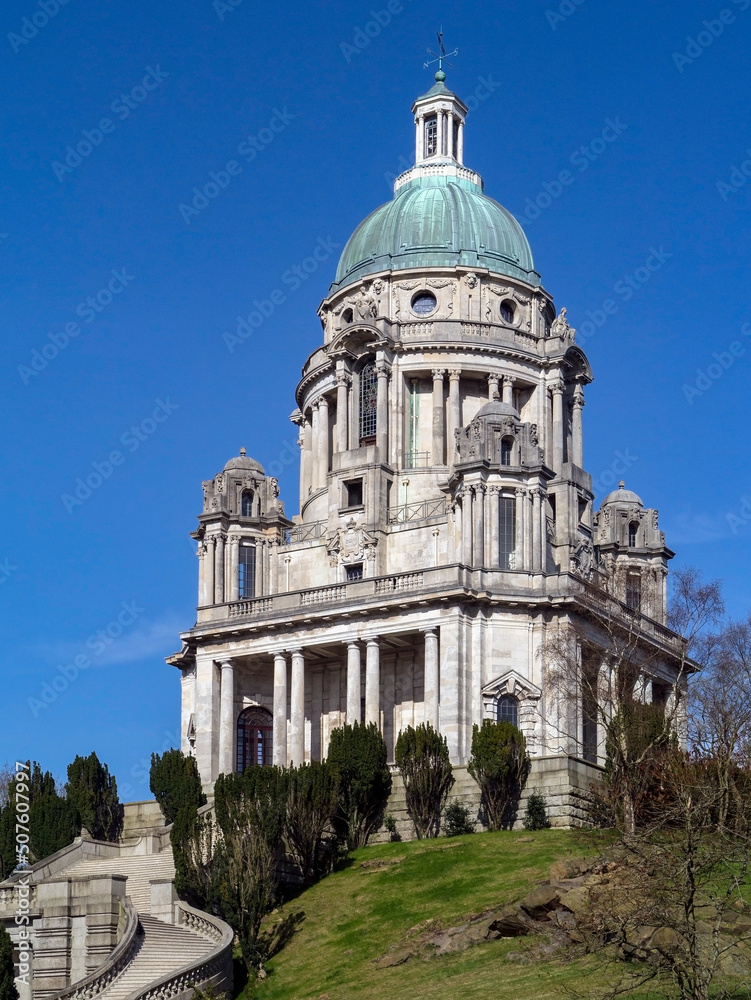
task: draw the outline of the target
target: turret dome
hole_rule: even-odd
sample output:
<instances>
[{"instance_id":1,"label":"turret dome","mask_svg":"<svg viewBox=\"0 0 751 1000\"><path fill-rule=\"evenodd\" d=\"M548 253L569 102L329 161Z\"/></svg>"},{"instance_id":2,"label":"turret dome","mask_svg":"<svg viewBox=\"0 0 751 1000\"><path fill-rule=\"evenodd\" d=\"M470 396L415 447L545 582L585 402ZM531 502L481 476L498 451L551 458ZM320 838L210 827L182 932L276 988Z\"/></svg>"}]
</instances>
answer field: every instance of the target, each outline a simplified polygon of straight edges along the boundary
<instances>
[{"instance_id":1,"label":"turret dome","mask_svg":"<svg viewBox=\"0 0 751 1000\"><path fill-rule=\"evenodd\" d=\"M602 506L615 503L620 503L635 504L643 508L643 501L635 492L625 489L625 483L621 481L617 490L612 491L602 502Z\"/></svg>"},{"instance_id":2,"label":"turret dome","mask_svg":"<svg viewBox=\"0 0 751 1000\"><path fill-rule=\"evenodd\" d=\"M247 456L245 448L240 448L240 455L232 458L227 462L224 468L223 472L238 471L246 471L255 473L261 476L265 475L263 468L257 461Z\"/></svg>"}]
</instances>

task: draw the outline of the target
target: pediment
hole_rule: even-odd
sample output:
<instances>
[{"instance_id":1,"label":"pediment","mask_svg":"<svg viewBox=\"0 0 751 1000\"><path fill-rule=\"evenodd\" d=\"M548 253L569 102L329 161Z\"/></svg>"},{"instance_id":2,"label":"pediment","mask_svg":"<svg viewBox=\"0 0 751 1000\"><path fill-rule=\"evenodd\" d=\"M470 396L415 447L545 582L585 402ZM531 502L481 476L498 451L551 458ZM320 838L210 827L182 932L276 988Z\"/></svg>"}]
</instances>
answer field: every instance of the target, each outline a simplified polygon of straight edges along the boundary
<instances>
[{"instance_id":1,"label":"pediment","mask_svg":"<svg viewBox=\"0 0 751 1000\"><path fill-rule=\"evenodd\" d=\"M510 670L499 676L483 687L482 695L497 698L507 694L520 699L539 699L542 695L542 691L528 679L514 670Z\"/></svg>"}]
</instances>

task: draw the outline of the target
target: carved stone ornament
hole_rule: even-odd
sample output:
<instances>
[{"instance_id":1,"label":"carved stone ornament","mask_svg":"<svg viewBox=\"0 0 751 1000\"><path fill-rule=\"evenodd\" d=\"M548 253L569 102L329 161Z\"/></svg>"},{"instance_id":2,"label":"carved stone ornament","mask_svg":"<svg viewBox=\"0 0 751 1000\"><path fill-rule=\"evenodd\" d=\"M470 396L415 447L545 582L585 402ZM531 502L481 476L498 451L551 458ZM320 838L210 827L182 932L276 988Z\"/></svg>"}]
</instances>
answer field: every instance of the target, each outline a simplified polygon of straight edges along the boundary
<instances>
[{"instance_id":1,"label":"carved stone ornament","mask_svg":"<svg viewBox=\"0 0 751 1000\"><path fill-rule=\"evenodd\" d=\"M354 300L354 304L357 315L359 319L364 321L376 318L378 314L378 308L375 298L369 290L366 284L362 284Z\"/></svg>"},{"instance_id":2,"label":"carved stone ornament","mask_svg":"<svg viewBox=\"0 0 751 1000\"><path fill-rule=\"evenodd\" d=\"M473 289L477 286L478 282L478 277L473 271L465 275L465 282L468 288Z\"/></svg>"},{"instance_id":3,"label":"carved stone ornament","mask_svg":"<svg viewBox=\"0 0 751 1000\"><path fill-rule=\"evenodd\" d=\"M346 565L362 561L376 545L376 538L355 522L354 518L350 518L344 525L338 528L327 546L327 551L332 565L339 563Z\"/></svg>"},{"instance_id":4,"label":"carved stone ornament","mask_svg":"<svg viewBox=\"0 0 751 1000\"><path fill-rule=\"evenodd\" d=\"M572 558L575 570L582 576L587 577L590 575L593 566L594 552L591 540L582 538Z\"/></svg>"},{"instance_id":5,"label":"carved stone ornament","mask_svg":"<svg viewBox=\"0 0 751 1000\"><path fill-rule=\"evenodd\" d=\"M421 285L421 280L412 280L410 281L406 281L398 282L396 286L398 288L406 290L412 290L416 288Z\"/></svg>"},{"instance_id":6,"label":"carved stone ornament","mask_svg":"<svg viewBox=\"0 0 751 1000\"><path fill-rule=\"evenodd\" d=\"M567 318L567 307L562 307L561 311L552 323L550 332L552 337L560 337L565 341L569 342L574 340L576 330L570 327Z\"/></svg>"},{"instance_id":7,"label":"carved stone ornament","mask_svg":"<svg viewBox=\"0 0 751 1000\"><path fill-rule=\"evenodd\" d=\"M383 282L380 278L373 281L373 290L376 295L380 295L385 287Z\"/></svg>"}]
</instances>

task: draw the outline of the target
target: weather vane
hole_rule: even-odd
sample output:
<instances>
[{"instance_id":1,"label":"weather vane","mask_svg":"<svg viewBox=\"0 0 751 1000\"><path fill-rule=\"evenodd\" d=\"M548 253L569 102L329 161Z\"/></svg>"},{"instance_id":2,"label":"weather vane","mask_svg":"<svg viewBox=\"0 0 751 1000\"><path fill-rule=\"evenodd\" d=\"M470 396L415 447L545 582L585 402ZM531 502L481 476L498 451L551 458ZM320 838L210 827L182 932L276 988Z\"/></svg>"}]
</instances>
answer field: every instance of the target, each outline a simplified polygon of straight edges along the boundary
<instances>
[{"instance_id":1,"label":"weather vane","mask_svg":"<svg viewBox=\"0 0 751 1000\"><path fill-rule=\"evenodd\" d=\"M428 54L434 57L434 58L425 62L423 68L428 68L432 65L437 62L439 71L442 71L443 62L449 58L458 55L458 48L447 54L443 42L443 28L437 33L438 49L438 53L429 48L427 50ZM449 68L453 69L453 63L446 62Z\"/></svg>"}]
</instances>

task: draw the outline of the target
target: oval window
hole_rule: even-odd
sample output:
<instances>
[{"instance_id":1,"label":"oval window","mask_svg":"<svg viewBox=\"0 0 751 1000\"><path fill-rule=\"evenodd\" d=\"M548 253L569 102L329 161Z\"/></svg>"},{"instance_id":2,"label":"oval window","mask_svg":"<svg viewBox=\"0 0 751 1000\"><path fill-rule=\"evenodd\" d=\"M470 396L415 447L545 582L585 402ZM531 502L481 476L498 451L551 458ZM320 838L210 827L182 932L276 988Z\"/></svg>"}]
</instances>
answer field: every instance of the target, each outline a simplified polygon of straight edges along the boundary
<instances>
[{"instance_id":1,"label":"oval window","mask_svg":"<svg viewBox=\"0 0 751 1000\"><path fill-rule=\"evenodd\" d=\"M500 314L503 321L507 323L512 323L515 315L515 306L510 300L504 300L500 306Z\"/></svg>"},{"instance_id":2,"label":"oval window","mask_svg":"<svg viewBox=\"0 0 751 1000\"><path fill-rule=\"evenodd\" d=\"M412 301L412 309L415 314L423 316L430 314L436 307L437 301L434 295L429 292L421 292L416 295Z\"/></svg>"}]
</instances>

